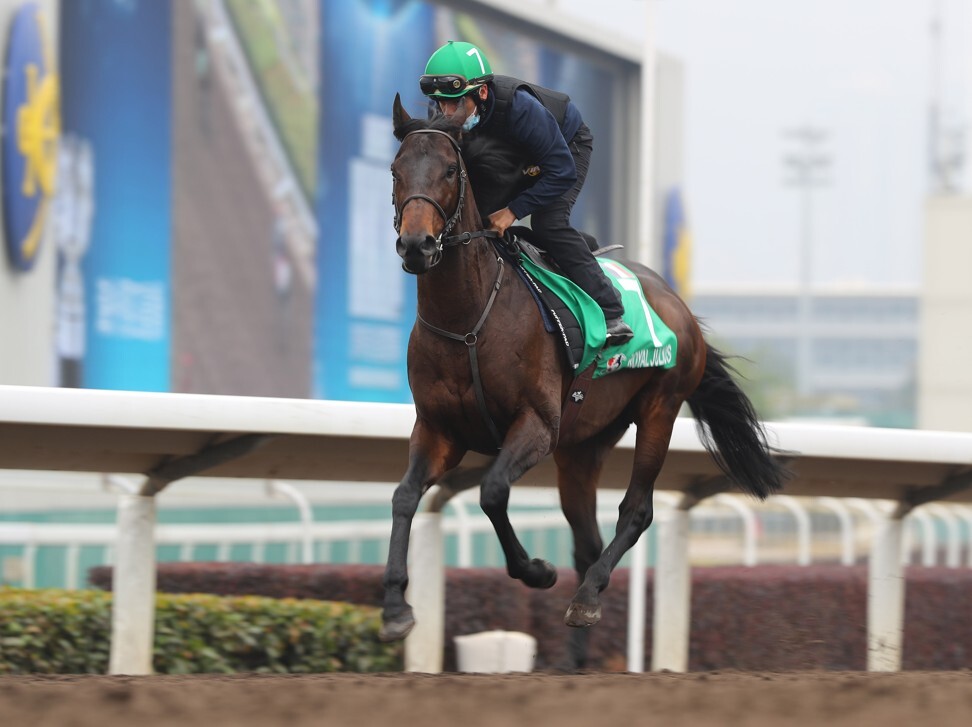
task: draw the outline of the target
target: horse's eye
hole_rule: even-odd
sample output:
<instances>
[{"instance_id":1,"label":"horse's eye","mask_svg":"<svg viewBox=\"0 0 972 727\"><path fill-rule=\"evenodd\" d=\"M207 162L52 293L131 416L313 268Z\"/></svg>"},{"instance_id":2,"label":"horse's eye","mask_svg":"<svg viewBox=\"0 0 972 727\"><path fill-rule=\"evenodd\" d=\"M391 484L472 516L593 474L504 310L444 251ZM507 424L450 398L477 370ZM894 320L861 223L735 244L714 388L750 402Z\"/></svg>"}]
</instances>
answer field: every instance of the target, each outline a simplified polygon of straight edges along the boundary
<instances>
[{"instance_id":1,"label":"horse's eye","mask_svg":"<svg viewBox=\"0 0 972 727\"><path fill-rule=\"evenodd\" d=\"M455 175L458 170L458 165L454 164L450 164L447 169L446 175L450 178L455 176Z\"/></svg>"}]
</instances>

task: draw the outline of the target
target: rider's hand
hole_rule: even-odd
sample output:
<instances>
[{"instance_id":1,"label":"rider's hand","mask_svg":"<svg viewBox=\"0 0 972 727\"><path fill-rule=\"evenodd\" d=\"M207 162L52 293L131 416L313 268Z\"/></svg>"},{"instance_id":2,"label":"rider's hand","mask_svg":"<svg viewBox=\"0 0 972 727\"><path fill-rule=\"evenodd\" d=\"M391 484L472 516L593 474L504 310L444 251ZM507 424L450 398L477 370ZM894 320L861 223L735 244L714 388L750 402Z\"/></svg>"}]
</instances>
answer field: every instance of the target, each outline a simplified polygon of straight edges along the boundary
<instances>
[{"instance_id":1,"label":"rider's hand","mask_svg":"<svg viewBox=\"0 0 972 727\"><path fill-rule=\"evenodd\" d=\"M502 236L506 231L517 219L515 215L508 208L504 208L489 216L489 221L490 229L495 230Z\"/></svg>"}]
</instances>

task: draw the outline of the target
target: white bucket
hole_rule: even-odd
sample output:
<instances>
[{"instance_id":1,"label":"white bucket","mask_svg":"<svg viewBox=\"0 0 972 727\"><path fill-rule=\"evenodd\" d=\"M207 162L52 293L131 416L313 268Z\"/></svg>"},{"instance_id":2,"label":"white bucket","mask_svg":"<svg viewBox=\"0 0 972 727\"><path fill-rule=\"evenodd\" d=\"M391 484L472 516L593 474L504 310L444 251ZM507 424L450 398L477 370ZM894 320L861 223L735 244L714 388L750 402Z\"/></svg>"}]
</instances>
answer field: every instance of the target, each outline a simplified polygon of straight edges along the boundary
<instances>
[{"instance_id":1,"label":"white bucket","mask_svg":"<svg viewBox=\"0 0 972 727\"><path fill-rule=\"evenodd\" d=\"M458 670L462 672L486 673L531 672L534 667L537 649L537 643L535 638L526 633L497 630L453 637L456 645Z\"/></svg>"}]
</instances>

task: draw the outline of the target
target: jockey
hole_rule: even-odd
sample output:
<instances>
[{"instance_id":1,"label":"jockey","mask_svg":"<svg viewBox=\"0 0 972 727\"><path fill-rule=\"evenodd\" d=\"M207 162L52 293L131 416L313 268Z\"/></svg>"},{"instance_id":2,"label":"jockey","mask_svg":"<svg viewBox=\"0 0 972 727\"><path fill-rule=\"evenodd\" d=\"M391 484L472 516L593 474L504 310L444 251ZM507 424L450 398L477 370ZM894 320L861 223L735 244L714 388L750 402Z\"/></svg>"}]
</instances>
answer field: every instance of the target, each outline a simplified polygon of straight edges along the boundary
<instances>
[{"instance_id":1,"label":"jockey","mask_svg":"<svg viewBox=\"0 0 972 727\"><path fill-rule=\"evenodd\" d=\"M632 339L632 329L622 320L623 306L620 295L601 269L583 236L570 224L570 212L584 184L593 148L593 138L578 109L567 95L507 76L494 75L486 57L478 47L466 42L450 41L432 55L420 80L421 92L436 102L439 112L450 117L463 107L466 117L463 127L465 133L489 135L523 150L526 163L539 166L541 172L535 184L514 197L507 205L489 216L490 227L503 234L516 220L531 216L531 226L562 271L600 305L607 322L607 346L623 345Z\"/></svg>"}]
</instances>

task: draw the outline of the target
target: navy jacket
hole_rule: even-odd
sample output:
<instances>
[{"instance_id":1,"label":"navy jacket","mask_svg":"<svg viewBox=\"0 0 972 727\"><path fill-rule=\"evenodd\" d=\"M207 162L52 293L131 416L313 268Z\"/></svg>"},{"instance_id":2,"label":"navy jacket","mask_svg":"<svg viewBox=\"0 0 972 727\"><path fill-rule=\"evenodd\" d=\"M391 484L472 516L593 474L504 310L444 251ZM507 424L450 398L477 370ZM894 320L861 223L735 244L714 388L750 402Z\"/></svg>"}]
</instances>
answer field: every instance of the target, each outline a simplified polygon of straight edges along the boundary
<instances>
[{"instance_id":1,"label":"navy jacket","mask_svg":"<svg viewBox=\"0 0 972 727\"><path fill-rule=\"evenodd\" d=\"M468 133L472 135L487 134L512 144L524 151L526 162L539 166L540 173L535 184L519 194L506 205L517 218L521 219L552 203L572 188L576 181L576 169L568 144L584 122L575 104L569 101L561 125L534 95L523 87L515 89L507 111L505 124L491 124L495 104L494 90L491 86L489 95L485 102L485 111L479 123Z\"/></svg>"}]
</instances>

